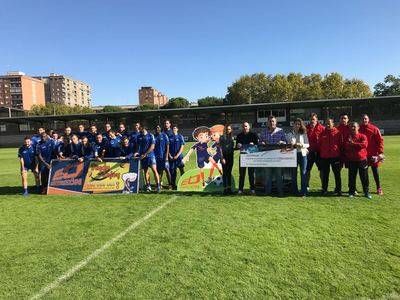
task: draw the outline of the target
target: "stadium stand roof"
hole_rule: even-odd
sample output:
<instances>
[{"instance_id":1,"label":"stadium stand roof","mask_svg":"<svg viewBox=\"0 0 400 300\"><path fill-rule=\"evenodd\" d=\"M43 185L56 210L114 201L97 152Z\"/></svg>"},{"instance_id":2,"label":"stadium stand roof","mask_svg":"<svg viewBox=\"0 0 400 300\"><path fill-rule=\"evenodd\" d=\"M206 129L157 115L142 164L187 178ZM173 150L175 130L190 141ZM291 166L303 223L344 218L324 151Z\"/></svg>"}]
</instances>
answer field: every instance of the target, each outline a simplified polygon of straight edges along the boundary
<instances>
[{"instance_id":1,"label":"stadium stand roof","mask_svg":"<svg viewBox=\"0 0 400 300\"><path fill-rule=\"evenodd\" d=\"M312 100L287 102L265 103L259 103L239 105L207 106L209 107L194 107L174 109L164 109L140 111L112 112L100 112L85 114L57 115L33 116L26 115L22 116L0 117L0 121L11 123L21 123L30 121L37 122L42 122L55 121L66 122L76 120L86 120L90 121L95 120L108 120L139 116L145 115L158 117L164 115L171 115L175 113L183 113L188 112L196 114L211 113L217 113L241 111L250 111L258 109L264 109L287 108L291 109L300 108L327 107L333 107L346 105L369 104L378 101L382 102L382 105L390 105L390 103L400 103L400 96L388 96L386 97L356 98L354 99L334 99Z\"/></svg>"}]
</instances>

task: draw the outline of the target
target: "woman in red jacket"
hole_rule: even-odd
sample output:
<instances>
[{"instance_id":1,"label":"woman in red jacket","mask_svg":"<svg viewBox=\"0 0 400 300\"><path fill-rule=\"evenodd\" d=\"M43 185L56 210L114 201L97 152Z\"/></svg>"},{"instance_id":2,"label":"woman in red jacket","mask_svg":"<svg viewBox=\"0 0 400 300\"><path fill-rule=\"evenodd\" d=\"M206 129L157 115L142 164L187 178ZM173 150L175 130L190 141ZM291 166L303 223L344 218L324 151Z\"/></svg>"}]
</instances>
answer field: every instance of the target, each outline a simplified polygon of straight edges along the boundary
<instances>
[{"instance_id":1,"label":"woman in red jacket","mask_svg":"<svg viewBox=\"0 0 400 300\"><path fill-rule=\"evenodd\" d=\"M320 166L321 170L322 192L323 196L328 194L327 188L328 189L329 178L330 168L331 168L334 174L335 180L335 193L338 197L342 195L341 170L341 161L340 157L342 146L342 136L339 130L334 127L334 123L333 119L328 118L326 121L326 129L322 133L319 139L320 149Z\"/></svg>"},{"instance_id":2,"label":"woman in red jacket","mask_svg":"<svg viewBox=\"0 0 400 300\"><path fill-rule=\"evenodd\" d=\"M369 193L368 163L367 158L367 150L368 144L367 137L363 134L359 133L359 125L356 121L351 124L351 134L345 142L344 149L345 147L346 161L348 162L349 174L349 197L354 197L355 193L357 172L359 173L365 197L371 200L371 196Z\"/></svg>"},{"instance_id":3,"label":"woman in red jacket","mask_svg":"<svg viewBox=\"0 0 400 300\"><path fill-rule=\"evenodd\" d=\"M384 157L384 142L381 134L379 128L371 124L368 115L364 114L362 119L363 123L360 127L360 133L366 135L368 141L367 154L368 158L368 162L371 167L374 178L376 185L378 195L384 195L380 184L379 172L378 171L379 164L383 161Z\"/></svg>"}]
</instances>

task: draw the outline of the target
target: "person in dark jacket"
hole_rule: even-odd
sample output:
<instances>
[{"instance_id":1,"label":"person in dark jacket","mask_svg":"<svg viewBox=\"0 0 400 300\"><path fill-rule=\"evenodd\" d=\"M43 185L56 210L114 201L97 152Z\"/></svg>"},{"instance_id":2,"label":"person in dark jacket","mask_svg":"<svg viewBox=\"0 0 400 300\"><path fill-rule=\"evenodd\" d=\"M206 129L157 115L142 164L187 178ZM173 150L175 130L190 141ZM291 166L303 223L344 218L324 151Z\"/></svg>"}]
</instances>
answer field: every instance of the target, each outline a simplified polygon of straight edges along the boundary
<instances>
[{"instance_id":1,"label":"person in dark jacket","mask_svg":"<svg viewBox=\"0 0 400 300\"><path fill-rule=\"evenodd\" d=\"M222 154L221 162L222 164L223 172L222 176L223 180L224 194L232 194L232 172L234 160L234 144L233 131L230 125L225 126L224 134L220 138L219 142Z\"/></svg>"},{"instance_id":2,"label":"person in dark jacket","mask_svg":"<svg viewBox=\"0 0 400 300\"><path fill-rule=\"evenodd\" d=\"M322 186L322 194L327 196L328 190L330 168L333 171L335 179L335 194L339 197L342 193L341 174L340 174L342 166L341 162L342 136L340 131L335 127L333 119L328 118L326 121L326 128L320 136L320 166Z\"/></svg>"},{"instance_id":3,"label":"person in dark jacket","mask_svg":"<svg viewBox=\"0 0 400 300\"><path fill-rule=\"evenodd\" d=\"M250 130L250 125L247 121L242 124L242 132L237 135L236 142L236 149L240 149L238 150L243 151L252 146L258 145L259 140L258 135ZM249 182L251 194L255 194L255 181L254 168L240 167L240 158L239 161L239 186L238 195L243 193L245 177L246 173L246 169L248 169Z\"/></svg>"},{"instance_id":4,"label":"person in dark jacket","mask_svg":"<svg viewBox=\"0 0 400 300\"><path fill-rule=\"evenodd\" d=\"M349 197L354 197L355 193L357 172L359 173L365 197L371 200L371 196L369 193L368 163L367 158L367 152L368 142L367 137L363 134L359 133L359 125L356 121L351 124L351 133L346 141L344 147L349 170Z\"/></svg>"}]
</instances>

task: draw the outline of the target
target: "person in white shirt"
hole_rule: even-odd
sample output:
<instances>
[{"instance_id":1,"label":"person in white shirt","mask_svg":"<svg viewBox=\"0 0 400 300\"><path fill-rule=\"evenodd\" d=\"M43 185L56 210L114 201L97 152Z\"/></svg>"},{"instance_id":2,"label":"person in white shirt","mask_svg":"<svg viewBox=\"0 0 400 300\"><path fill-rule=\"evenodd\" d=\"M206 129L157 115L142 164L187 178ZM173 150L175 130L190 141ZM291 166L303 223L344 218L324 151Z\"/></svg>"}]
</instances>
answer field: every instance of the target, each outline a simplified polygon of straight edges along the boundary
<instances>
[{"instance_id":1,"label":"person in white shirt","mask_svg":"<svg viewBox=\"0 0 400 300\"><path fill-rule=\"evenodd\" d=\"M297 167L292 169L292 186L294 194L297 195L299 194L297 183L297 170L300 165L301 185L300 196L305 197L307 193L307 179L306 175L307 165L307 158L309 143L307 134L307 130L304 124L303 120L298 118L294 121L293 130L288 134L287 139L288 141L297 152Z\"/></svg>"}]
</instances>

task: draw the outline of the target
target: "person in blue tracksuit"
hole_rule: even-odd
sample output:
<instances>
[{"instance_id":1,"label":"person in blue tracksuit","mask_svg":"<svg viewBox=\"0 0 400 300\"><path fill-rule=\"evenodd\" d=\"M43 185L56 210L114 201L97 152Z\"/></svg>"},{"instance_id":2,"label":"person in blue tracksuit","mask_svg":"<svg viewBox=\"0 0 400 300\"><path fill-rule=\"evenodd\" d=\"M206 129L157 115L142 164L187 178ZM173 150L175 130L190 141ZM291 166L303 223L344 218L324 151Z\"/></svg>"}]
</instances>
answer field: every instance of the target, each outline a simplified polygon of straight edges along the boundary
<instances>
[{"instance_id":1,"label":"person in blue tracksuit","mask_svg":"<svg viewBox=\"0 0 400 300\"><path fill-rule=\"evenodd\" d=\"M170 188L172 188L171 177L171 173L170 175L168 156L169 158L169 138L165 132L162 132L161 126L157 125L155 128L155 135L154 133L155 141L155 147L154 151L156 159L157 169L158 172L160 177L160 181L162 178L164 170L165 172L167 177L168 183Z\"/></svg>"},{"instance_id":2,"label":"person in blue tracksuit","mask_svg":"<svg viewBox=\"0 0 400 300\"><path fill-rule=\"evenodd\" d=\"M105 156L106 156L106 152L108 148L108 141L105 139L104 139L102 134L100 133L99 132L96 136L96 140L93 145L94 147L94 156L96 160L102 161Z\"/></svg>"},{"instance_id":3,"label":"person in blue tracksuit","mask_svg":"<svg viewBox=\"0 0 400 300\"><path fill-rule=\"evenodd\" d=\"M128 137L126 136L125 136L122 141L121 146L121 154L120 158L125 160L128 161L132 158L135 153L135 150L133 146L130 142Z\"/></svg>"},{"instance_id":4,"label":"person in blue tracksuit","mask_svg":"<svg viewBox=\"0 0 400 300\"><path fill-rule=\"evenodd\" d=\"M177 172L179 168L181 177L184 173L184 170L183 155L182 155L185 143L182 135L178 133L178 127L174 125L172 129L173 133L169 140L169 153L168 157L171 177L171 183L174 190L178 189L177 188L176 184Z\"/></svg>"},{"instance_id":5,"label":"person in blue tracksuit","mask_svg":"<svg viewBox=\"0 0 400 300\"><path fill-rule=\"evenodd\" d=\"M136 154L135 152L135 157L139 157L141 161L141 166L144 172L145 181L146 189L147 191L151 191L150 183L150 179L149 168L153 171L153 174L156 182L157 188L157 192L161 192L160 180L159 175L157 171L156 160L154 153L155 143L155 139L153 135L149 132L145 126L141 126L141 132L139 136L137 141L138 145L138 150Z\"/></svg>"},{"instance_id":6,"label":"person in blue tracksuit","mask_svg":"<svg viewBox=\"0 0 400 300\"><path fill-rule=\"evenodd\" d=\"M51 160L54 158L54 142L49 136L47 132L43 132L41 135L41 139L36 147L36 156L39 163L39 169L41 181L42 194L46 194L47 190Z\"/></svg>"},{"instance_id":7,"label":"person in blue tracksuit","mask_svg":"<svg viewBox=\"0 0 400 300\"><path fill-rule=\"evenodd\" d=\"M109 134L108 144L108 148L106 152L106 157L109 158L117 158L121 156L121 140L119 136L116 136L116 134L114 130L110 130L108 136Z\"/></svg>"},{"instance_id":8,"label":"person in blue tracksuit","mask_svg":"<svg viewBox=\"0 0 400 300\"><path fill-rule=\"evenodd\" d=\"M78 158L78 161L82 162L83 161L87 161L93 158L94 158L94 149L93 145L89 142L89 140L87 136L83 136L81 143L82 143L82 153L81 157Z\"/></svg>"},{"instance_id":9,"label":"person in blue tracksuit","mask_svg":"<svg viewBox=\"0 0 400 300\"><path fill-rule=\"evenodd\" d=\"M40 182L38 173L38 169L36 161L35 152L35 148L32 146L30 137L25 137L23 146L20 147L18 151L18 157L20 161L21 178L22 182L23 190L23 195L26 196L28 195L28 182L27 177L28 171L32 171L34 175L36 184L36 187L39 191L40 187Z\"/></svg>"},{"instance_id":10,"label":"person in blue tracksuit","mask_svg":"<svg viewBox=\"0 0 400 300\"><path fill-rule=\"evenodd\" d=\"M138 149L138 143L137 141L140 134L140 123L136 122L134 126L134 129L129 135L130 142L133 146L136 152Z\"/></svg>"},{"instance_id":11,"label":"person in blue tracksuit","mask_svg":"<svg viewBox=\"0 0 400 300\"><path fill-rule=\"evenodd\" d=\"M68 158L77 160L82 157L82 144L77 135L75 134L74 133L71 137L71 143L66 146L67 152L66 150L66 155Z\"/></svg>"}]
</instances>

